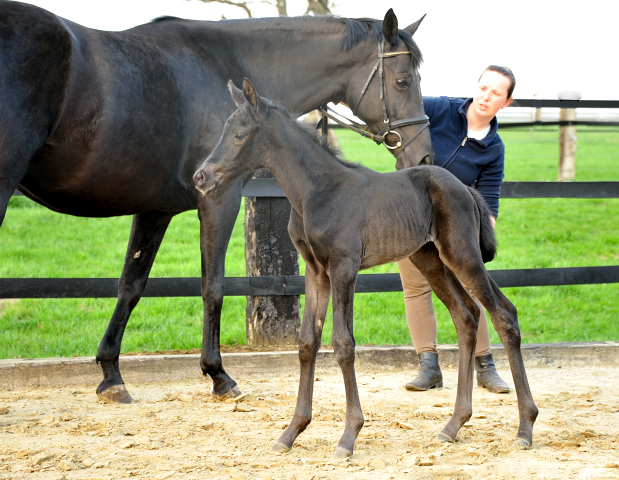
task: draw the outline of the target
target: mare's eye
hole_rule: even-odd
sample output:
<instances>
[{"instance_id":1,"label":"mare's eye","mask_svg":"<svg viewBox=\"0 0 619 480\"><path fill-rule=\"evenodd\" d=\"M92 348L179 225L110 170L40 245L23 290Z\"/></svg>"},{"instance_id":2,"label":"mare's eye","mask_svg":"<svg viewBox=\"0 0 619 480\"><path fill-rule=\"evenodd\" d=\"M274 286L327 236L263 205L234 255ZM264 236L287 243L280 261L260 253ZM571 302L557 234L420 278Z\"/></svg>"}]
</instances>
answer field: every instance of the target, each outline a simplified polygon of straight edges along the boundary
<instances>
[{"instance_id":1,"label":"mare's eye","mask_svg":"<svg viewBox=\"0 0 619 480\"><path fill-rule=\"evenodd\" d=\"M246 135L243 133L236 133L234 137L234 138L236 141L240 141L244 139Z\"/></svg>"},{"instance_id":2,"label":"mare's eye","mask_svg":"<svg viewBox=\"0 0 619 480\"><path fill-rule=\"evenodd\" d=\"M397 81L396 79L396 85L400 88L407 88L408 84L406 80L402 79L398 79Z\"/></svg>"}]
</instances>

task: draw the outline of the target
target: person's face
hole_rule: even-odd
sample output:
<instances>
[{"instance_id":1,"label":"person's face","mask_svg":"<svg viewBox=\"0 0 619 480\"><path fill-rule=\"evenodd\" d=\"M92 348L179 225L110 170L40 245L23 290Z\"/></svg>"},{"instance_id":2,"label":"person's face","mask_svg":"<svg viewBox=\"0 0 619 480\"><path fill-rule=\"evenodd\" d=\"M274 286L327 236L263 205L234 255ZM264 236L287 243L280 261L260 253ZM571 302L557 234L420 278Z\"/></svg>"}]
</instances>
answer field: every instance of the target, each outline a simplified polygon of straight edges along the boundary
<instances>
[{"instance_id":1,"label":"person's face","mask_svg":"<svg viewBox=\"0 0 619 480\"><path fill-rule=\"evenodd\" d=\"M511 103L513 99L508 97L508 90L510 86L510 80L500 73L493 71L485 71L478 82L477 89L474 96L472 105L476 114L484 118L492 119L500 109L506 107Z\"/></svg>"}]
</instances>

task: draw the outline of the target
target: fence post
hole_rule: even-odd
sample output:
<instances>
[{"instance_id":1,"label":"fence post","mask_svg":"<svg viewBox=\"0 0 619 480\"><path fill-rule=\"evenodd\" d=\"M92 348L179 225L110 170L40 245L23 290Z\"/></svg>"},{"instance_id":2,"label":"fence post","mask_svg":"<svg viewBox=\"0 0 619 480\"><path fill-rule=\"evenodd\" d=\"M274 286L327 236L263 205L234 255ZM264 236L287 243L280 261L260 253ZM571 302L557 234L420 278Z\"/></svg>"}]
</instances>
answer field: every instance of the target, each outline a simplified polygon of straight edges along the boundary
<instances>
[{"instance_id":1,"label":"fence post","mask_svg":"<svg viewBox=\"0 0 619 480\"><path fill-rule=\"evenodd\" d=\"M287 229L291 206L287 198L257 197L247 197L245 201L245 249L247 277L266 276L299 275L298 254L290 239ZM300 296L248 296L246 310L246 332L248 345L296 345L298 341L298 334L300 323ZM273 175L265 169L256 173L254 178L269 178Z\"/></svg>"},{"instance_id":2,"label":"fence post","mask_svg":"<svg viewBox=\"0 0 619 480\"><path fill-rule=\"evenodd\" d=\"M575 163L577 143L577 133L575 125L560 125L560 155L558 171L558 180L562 181L567 180L573 180L575 176ZM559 122L574 122L576 119L576 112L575 108L561 108L559 115ZM580 100L581 96L579 92L569 91L569 92L559 92L559 100Z\"/></svg>"}]
</instances>

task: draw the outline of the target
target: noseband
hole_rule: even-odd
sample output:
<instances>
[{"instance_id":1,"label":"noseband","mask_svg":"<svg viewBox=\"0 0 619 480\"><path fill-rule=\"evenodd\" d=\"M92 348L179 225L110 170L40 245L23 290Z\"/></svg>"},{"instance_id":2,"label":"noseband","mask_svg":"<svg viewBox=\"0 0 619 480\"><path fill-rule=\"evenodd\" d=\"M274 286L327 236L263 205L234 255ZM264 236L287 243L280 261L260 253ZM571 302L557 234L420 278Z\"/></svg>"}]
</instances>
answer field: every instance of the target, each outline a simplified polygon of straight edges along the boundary
<instances>
[{"instance_id":1,"label":"noseband","mask_svg":"<svg viewBox=\"0 0 619 480\"><path fill-rule=\"evenodd\" d=\"M377 134L370 133L368 126L354 121L344 116L339 114L326 105L318 108L323 116L321 123L324 133L327 127L327 122L326 117L334 121L340 125L356 132L367 138L369 138L379 144L384 144L388 149L392 150L401 149L395 155L396 157L429 126L429 118L427 115L399 120L391 122L385 84L383 63L385 58L389 58L401 55L411 55L410 51L384 53L384 38L378 44L377 62L371 72L362 89L361 94L352 111L355 115L371 81L378 70L379 88L379 97L382 103L383 114L385 127ZM402 137L394 128L402 127L409 125L422 125L417 131L414 136L403 143ZM387 138L389 134L397 136L398 140L393 144L389 144ZM345 119L348 123L335 116L337 115Z\"/></svg>"}]
</instances>

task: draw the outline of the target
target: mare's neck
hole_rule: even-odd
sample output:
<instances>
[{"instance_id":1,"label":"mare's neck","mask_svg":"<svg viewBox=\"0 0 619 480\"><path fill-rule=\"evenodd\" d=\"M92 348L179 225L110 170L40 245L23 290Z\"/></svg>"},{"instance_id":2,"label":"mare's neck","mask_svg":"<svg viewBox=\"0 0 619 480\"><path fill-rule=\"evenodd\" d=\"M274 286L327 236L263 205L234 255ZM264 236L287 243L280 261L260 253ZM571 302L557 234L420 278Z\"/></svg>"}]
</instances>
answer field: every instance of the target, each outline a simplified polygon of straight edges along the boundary
<instances>
[{"instance_id":1,"label":"mare's neck","mask_svg":"<svg viewBox=\"0 0 619 480\"><path fill-rule=\"evenodd\" d=\"M234 20L215 22L205 22L204 31L196 30L193 35L205 41L204 47L210 55L215 55L221 66L222 73L239 85L244 77L249 78L262 95L282 105L290 111L303 114L329 102L345 101L345 90L352 66L363 64L367 59L370 45L358 46L345 52L337 45L344 29L344 24L327 18L313 17L283 18ZM213 44L218 45L218 50L213 51Z\"/></svg>"}]
</instances>

